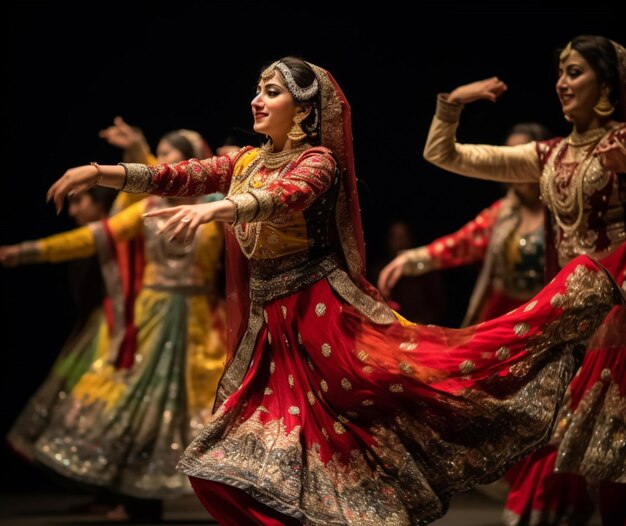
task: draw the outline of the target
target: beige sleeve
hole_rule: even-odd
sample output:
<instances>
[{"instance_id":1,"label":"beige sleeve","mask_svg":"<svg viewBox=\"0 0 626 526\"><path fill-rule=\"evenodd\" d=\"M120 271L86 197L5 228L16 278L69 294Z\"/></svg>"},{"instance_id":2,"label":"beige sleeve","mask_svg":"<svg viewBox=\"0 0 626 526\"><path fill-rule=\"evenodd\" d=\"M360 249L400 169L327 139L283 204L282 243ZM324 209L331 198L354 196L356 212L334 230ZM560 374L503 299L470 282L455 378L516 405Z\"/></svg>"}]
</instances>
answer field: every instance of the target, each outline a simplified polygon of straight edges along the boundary
<instances>
[{"instance_id":1,"label":"beige sleeve","mask_svg":"<svg viewBox=\"0 0 626 526\"><path fill-rule=\"evenodd\" d=\"M456 131L458 127L460 114L463 108L462 104L447 102L445 95L438 95L437 109L430 128L424 151L424 156L426 160L443 169L458 174L476 178L504 182L538 182L541 175L541 168L534 142L512 147L487 145L461 144L456 142Z\"/></svg>"}]
</instances>

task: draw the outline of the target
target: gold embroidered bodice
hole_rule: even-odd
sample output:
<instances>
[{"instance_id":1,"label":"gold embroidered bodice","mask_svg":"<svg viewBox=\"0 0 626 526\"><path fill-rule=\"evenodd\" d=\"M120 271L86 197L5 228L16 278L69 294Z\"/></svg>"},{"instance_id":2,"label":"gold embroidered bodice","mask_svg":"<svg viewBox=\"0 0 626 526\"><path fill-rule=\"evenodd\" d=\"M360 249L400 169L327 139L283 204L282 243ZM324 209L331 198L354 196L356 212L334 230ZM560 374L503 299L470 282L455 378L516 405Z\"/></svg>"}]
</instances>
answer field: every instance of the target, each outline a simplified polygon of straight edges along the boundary
<instances>
[{"instance_id":1,"label":"gold embroidered bodice","mask_svg":"<svg viewBox=\"0 0 626 526\"><path fill-rule=\"evenodd\" d=\"M309 160L308 167L304 168L297 160L306 149L294 151L290 157L285 155L285 161L277 166L267 167L261 151L253 150L243 157L235 168L228 197L236 201L239 197L244 203L247 196L255 195L257 210L253 221L239 222L232 227L242 251L251 262L252 275L264 276L291 269L331 254L331 228L334 221L334 212L338 186L332 158L321 156L315 161ZM320 179L318 184L325 189L318 197L307 202L306 209L296 205L299 199L298 188L306 189L314 179ZM276 203L286 199L292 206L287 206L277 213ZM295 180L293 175L299 171L301 179ZM329 189L325 188L332 179Z\"/></svg>"}]
</instances>

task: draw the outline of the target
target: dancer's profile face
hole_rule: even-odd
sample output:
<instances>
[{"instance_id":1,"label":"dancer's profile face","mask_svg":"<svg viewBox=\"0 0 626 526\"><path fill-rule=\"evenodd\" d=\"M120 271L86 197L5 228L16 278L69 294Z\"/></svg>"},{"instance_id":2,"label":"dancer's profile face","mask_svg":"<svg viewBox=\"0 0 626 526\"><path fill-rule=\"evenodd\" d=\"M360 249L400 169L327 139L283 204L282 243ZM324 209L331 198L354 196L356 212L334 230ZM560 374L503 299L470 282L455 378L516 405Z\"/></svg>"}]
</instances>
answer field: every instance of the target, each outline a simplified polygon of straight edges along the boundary
<instances>
[{"instance_id":1,"label":"dancer's profile face","mask_svg":"<svg viewBox=\"0 0 626 526\"><path fill-rule=\"evenodd\" d=\"M299 107L286 87L281 72L275 71L272 77L266 80L260 79L257 88L257 93L251 103L254 120L254 131L268 135L275 141L284 141L293 124L293 119Z\"/></svg>"},{"instance_id":2,"label":"dancer's profile face","mask_svg":"<svg viewBox=\"0 0 626 526\"><path fill-rule=\"evenodd\" d=\"M556 85L556 89L562 106L562 110L567 119L572 122L591 119L594 115L593 108L601 96L601 90L596 73L578 51L572 49L568 56L559 62L559 75Z\"/></svg>"},{"instance_id":3,"label":"dancer's profile face","mask_svg":"<svg viewBox=\"0 0 626 526\"><path fill-rule=\"evenodd\" d=\"M173 146L169 141L165 140L161 140L157 146L156 157L159 164L173 163L177 163L186 159L182 152Z\"/></svg>"}]
</instances>

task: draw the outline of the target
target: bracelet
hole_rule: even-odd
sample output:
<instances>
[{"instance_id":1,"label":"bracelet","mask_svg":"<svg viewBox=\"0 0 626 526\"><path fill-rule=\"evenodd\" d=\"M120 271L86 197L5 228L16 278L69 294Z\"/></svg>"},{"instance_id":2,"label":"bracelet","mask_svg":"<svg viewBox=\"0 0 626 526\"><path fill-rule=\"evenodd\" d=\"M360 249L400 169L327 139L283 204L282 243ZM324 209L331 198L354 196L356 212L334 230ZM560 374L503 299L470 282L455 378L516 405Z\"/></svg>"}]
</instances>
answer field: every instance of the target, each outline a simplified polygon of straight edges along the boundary
<instances>
[{"instance_id":1,"label":"bracelet","mask_svg":"<svg viewBox=\"0 0 626 526\"><path fill-rule=\"evenodd\" d=\"M102 170L100 166L97 162L90 162L90 165L94 166L96 168L97 172L97 177L95 182L94 186L100 185L99 184L103 176L103 174Z\"/></svg>"}]
</instances>

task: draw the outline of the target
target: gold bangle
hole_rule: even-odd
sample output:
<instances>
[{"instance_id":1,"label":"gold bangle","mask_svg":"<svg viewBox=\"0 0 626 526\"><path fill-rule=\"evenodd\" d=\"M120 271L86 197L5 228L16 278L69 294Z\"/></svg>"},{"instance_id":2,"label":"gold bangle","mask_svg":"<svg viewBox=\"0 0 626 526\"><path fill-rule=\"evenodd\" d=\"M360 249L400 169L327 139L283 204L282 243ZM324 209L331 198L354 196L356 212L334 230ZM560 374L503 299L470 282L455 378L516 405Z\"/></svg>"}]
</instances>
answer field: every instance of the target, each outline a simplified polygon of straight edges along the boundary
<instances>
[{"instance_id":1,"label":"gold bangle","mask_svg":"<svg viewBox=\"0 0 626 526\"><path fill-rule=\"evenodd\" d=\"M90 165L94 166L96 168L97 172L97 177L95 182L94 186L100 185L99 184L103 176L103 174L102 170L100 166L97 162L90 162Z\"/></svg>"}]
</instances>

